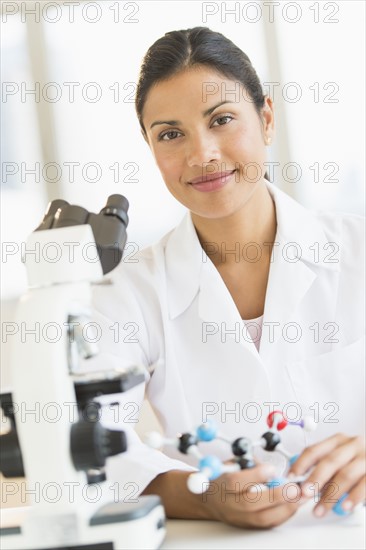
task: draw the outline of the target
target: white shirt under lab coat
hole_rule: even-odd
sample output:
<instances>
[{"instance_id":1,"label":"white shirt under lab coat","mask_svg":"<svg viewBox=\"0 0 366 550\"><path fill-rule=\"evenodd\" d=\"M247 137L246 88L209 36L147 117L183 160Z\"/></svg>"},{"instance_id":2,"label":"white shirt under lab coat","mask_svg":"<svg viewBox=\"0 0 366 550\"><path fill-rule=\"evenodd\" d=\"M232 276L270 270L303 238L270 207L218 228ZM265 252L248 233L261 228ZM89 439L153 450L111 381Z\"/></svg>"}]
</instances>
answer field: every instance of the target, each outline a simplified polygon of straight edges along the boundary
<instances>
[{"instance_id":1,"label":"white shirt under lab coat","mask_svg":"<svg viewBox=\"0 0 366 550\"><path fill-rule=\"evenodd\" d=\"M268 181L267 186L275 203L277 218L277 230L267 286L259 353L251 340L234 302L218 271L202 250L189 211L179 225L155 244L122 262L109 276L110 284L95 286L94 293L96 319L101 328L99 364L104 368L139 365L144 368L147 382L122 395L124 403L109 421L112 427L125 427L129 441L129 452L110 460L110 474L119 481L121 489L132 482L139 492L158 474L171 469L190 469L196 462L168 446L163 450L169 457L142 444L133 430L145 392L168 438L193 429L208 419L216 421L221 432L230 440L243 435L256 440L267 430L266 418L271 409L282 409L295 421L309 414L316 422L317 430L309 435L297 426L288 426L280 435L289 452L298 453L307 445L341 431L351 435L364 434L365 396L364 280L363 276L364 230L363 218L357 215L315 212L306 209ZM230 446L220 441L201 445L202 453L216 454L225 460L231 457ZM245 256L254 258L254 246ZM250 293L251 289L243 286L242 293Z\"/></svg>"}]
</instances>

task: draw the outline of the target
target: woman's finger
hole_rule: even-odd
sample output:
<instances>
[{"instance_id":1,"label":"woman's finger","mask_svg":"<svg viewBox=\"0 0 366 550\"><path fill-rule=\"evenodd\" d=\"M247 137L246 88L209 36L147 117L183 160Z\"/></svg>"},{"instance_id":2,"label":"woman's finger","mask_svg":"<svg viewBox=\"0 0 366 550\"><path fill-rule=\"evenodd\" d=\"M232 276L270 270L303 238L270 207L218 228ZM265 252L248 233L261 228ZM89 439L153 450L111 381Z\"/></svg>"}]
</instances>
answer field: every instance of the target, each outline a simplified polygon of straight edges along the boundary
<instances>
[{"instance_id":1,"label":"woman's finger","mask_svg":"<svg viewBox=\"0 0 366 550\"><path fill-rule=\"evenodd\" d=\"M328 484L327 494L334 492L339 493L339 483L344 488L348 488L358 481L359 477L364 473L364 463L361 459L356 463L360 466L356 472L349 471L348 464L353 461L358 450L356 444L352 441L348 441L339 446L324 458L319 461L307 479L302 485L302 493L304 497L310 497L323 491L325 485Z\"/></svg>"},{"instance_id":2,"label":"woman's finger","mask_svg":"<svg viewBox=\"0 0 366 550\"><path fill-rule=\"evenodd\" d=\"M362 460L354 460L330 483L326 485L318 504L314 510L314 514L318 517L322 517L331 509L336 506L339 513L348 512L356 505L365 500L365 484L364 465Z\"/></svg>"},{"instance_id":3,"label":"woman's finger","mask_svg":"<svg viewBox=\"0 0 366 550\"><path fill-rule=\"evenodd\" d=\"M304 474L321 459L327 456L331 453L338 447L350 439L350 438L343 434L339 433L311 446L307 447L290 468L290 472L296 476Z\"/></svg>"},{"instance_id":4,"label":"woman's finger","mask_svg":"<svg viewBox=\"0 0 366 550\"><path fill-rule=\"evenodd\" d=\"M253 527L260 528L272 528L282 523L287 520L296 513L299 507L299 504L295 505L290 503L286 503L272 506L263 509L252 514L248 514L247 519Z\"/></svg>"},{"instance_id":5,"label":"woman's finger","mask_svg":"<svg viewBox=\"0 0 366 550\"><path fill-rule=\"evenodd\" d=\"M298 505L302 497L301 489L297 483L290 482L279 486L273 486L269 487L261 485L257 485L250 488L244 493L242 494L243 510L250 512L258 512L268 508L284 505L284 504L292 506Z\"/></svg>"},{"instance_id":6,"label":"woman's finger","mask_svg":"<svg viewBox=\"0 0 366 550\"><path fill-rule=\"evenodd\" d=\"M212 485L216 483L228 491L244 491L252 485L257 485L266 483L269 480L275 475L275 468L270 464L259 464L252 468L224 474L211 483Z\"/></svg>"},{"instance_id":7,"label":"woman's finger","mask_svg":"<svg viewBox=\"0 0 366 550\"><path fill-rule=\"evenodd\" d=\"M233 474L227 474L219 478L211 483L207 492L201 496L207 501L219 498L221 503L232 508L237 508L243 513L254 513L270 507L286 504L294 505L298 504L301 498L301 489L298 484L291 482L281 485L274 485L269 487L262 482L254 481L255 477L247 475L252 471L246 471ZM264 479L257 472L257 478Z\"/></svg>"},{"instance_id":8,"label":"woman's finger","mask_svg":"<svg viewBox=\"0 0 366 550\"><path fill-rule=\"evenodd\" d=\"M260 502L242 505L237 504L234 506L232 505L225 508L225 522L242 527L265 528L270 528L278 525L292 516L298 509L301 505L299 501L295 503L281 501L278 503L274 503L271 498L271 502L262 498Z\"/></svg>"},{"instance_id":9,"label":"woman's finger","mask_svg":"<svg viewBox=\"0 0 366 550\"><path fill-rule=\"evenodd\" d=\"M349 491L348 495L345 499L342 506L343 510L352 511L358 504L366 502L366 476L364 475L353 489Z\"/></svg>"}]
</instances>

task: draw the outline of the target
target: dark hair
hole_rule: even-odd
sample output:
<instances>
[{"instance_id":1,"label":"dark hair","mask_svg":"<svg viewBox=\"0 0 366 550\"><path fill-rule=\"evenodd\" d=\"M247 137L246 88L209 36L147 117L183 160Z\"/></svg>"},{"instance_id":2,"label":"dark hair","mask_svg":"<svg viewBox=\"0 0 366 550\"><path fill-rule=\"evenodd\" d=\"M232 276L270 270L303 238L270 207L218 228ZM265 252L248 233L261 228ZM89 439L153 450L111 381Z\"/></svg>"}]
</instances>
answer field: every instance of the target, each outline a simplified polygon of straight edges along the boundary
<instances>
[{"instance_id":1,"label":"dark hair","mask_svg":"<svg viewBox=\"0 0 366 550\"><path fill-rule=\"evenodd\" d=\"M206 27L196 27L189 29L169 32L155 42L148 50L142 62L135 98L135 107L141 128L146 134L142 119L142 113L148 92L153 85L160 81L165 80L184 69L198 65L202 65L212 68L226 77L239 82L243 85L250 97L258 114L264 105L264 97L260 81L247 55L225 36Z\"/></svg>"}]
</instances>

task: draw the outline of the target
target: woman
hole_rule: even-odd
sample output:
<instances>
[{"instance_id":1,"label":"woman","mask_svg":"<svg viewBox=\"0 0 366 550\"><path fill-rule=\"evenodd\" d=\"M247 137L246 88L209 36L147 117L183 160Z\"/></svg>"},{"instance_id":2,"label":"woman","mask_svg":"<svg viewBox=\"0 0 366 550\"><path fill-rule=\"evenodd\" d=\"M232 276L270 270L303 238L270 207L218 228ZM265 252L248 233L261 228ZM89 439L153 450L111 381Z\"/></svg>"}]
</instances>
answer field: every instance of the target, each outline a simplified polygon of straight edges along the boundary
<instances>
[{"instance_id":1,"label":"woman","mask_svg":"<svg viewBox=\"0 0 366 550\"><path fill-rule=\"evenodd\" d=\"M169 517L217 519L237 526L270 527L286 521L317 489L322 495L314 510L317 516L324 516L345 491L349 493L342 506L348 511L364 499L365 445L361 436L364 418L362 300L361 246L362 220L359 216L311 213L267 181L265 171L266 147L274 137L273 101L264 96L257 76L247 56L226 37L203 26L192 29L170 32L153 44L144 58L136 95L136 109L144 139L149 146L170 193L189 210L183 221L157 244L141 252L136 263L126 263L112 273L113 290L101 287L95 293L96 306L106 327L120 327L118 336L106 328L103 346L110 362L144 365L148 380L146 391L168 437L187 431L212 417L229 439L244 435L256 439L266 430L265 417L271 409L285 407L293 415L313 414L319 429L310 437L301 430L288 429L283 441L295 452L311 443L292 468L294 474L303 474L313 467L300 499L285 495L280 487L256 500L250 499L249 482L264 482L274 471L267 465L222 476L215 488L203 496L192 495L185 484L191 469L174 451L171 458L144 447L133 433L120 479L137 480L140 492L160 494ZM208 451L230 459L230 448L209 445ZM134 339L121 332L128 326L135 327ZM139 388L136 400L138 408L144 396Z\"/></svg>"}]
</instances>

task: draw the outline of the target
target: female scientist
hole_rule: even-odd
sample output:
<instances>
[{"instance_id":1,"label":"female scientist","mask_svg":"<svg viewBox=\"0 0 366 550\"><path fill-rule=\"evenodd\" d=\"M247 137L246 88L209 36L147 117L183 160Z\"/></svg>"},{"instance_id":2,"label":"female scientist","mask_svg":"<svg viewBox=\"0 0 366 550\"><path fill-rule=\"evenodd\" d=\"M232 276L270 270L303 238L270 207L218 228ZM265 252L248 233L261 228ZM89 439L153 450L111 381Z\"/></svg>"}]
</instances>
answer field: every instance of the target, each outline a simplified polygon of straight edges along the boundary
<instances>
[{"instance_id":1,"label":"female scientist","mask_svg":"<svg viewBox=\"0 0 366 550\"><path fill-rule=\"evenodd\" d=\"M136 96L136 108L141 130L170 193L189 210L179 225L154 245L140 252L132 263L125 262L112 273L112 287L102 286L95 290L95 304L105 328L103 343L106 360L120 366L143 365L146 371L146 393L168 438L193 429L205 420L214 419L229 440L244 435L257 440L266 429L266 416L272 409L284 409L294 420L311 414L318 428L311 436L296 428L286 429L282 441L293 452L305 450L291 469L299 475L313 468L307 483L302 485L302 499L285 498L280 488L263 493L255 502L246 492L249 482L264 482L273 472L267 463L238 473L223 474L219 488L203 497L190 493L185 484L195 462L183 462L182 455L167 448L170 456L145 447L131 429L130 450L119 464L118 479L137 482L140 492L160 494L169 517L213 519L240 526L269 527L282 523L291 516L306 499L314 498L314 487L322 494L314 509L315 516L324 516L345 491L349 494L342 506L348 511L365 498L364 389L363 282L361 261L363 228L361 216L310 212L269 182L265 173L266 147L274 137L274 117L272 100L264 96L257 75L247 55L221 34L204 27L170 32L152 44L143 61ZM222 443L207 447L207 451L229 460L230 448ZM145 394L141 387L133 399L139 408ZM126 428L134 426L125 419Z\"/></svg>"}]
</instances>

